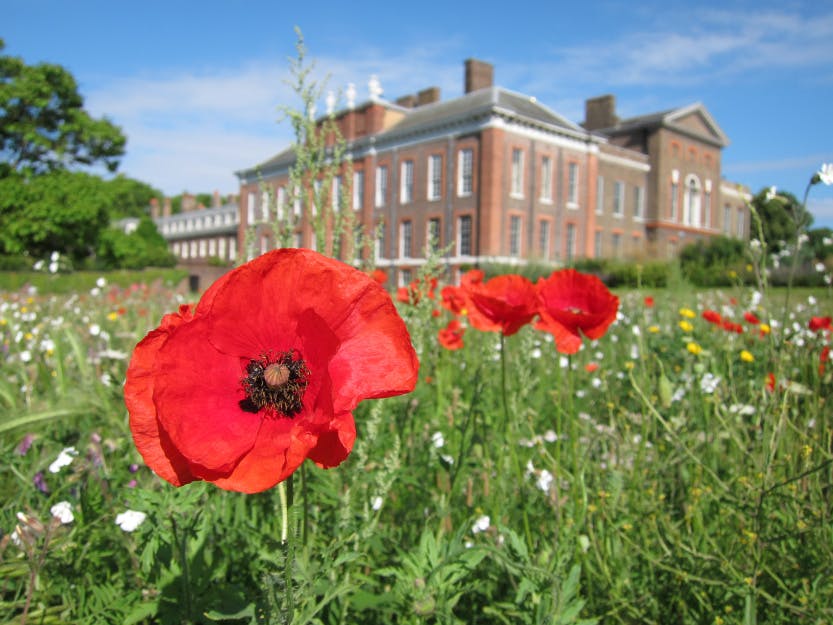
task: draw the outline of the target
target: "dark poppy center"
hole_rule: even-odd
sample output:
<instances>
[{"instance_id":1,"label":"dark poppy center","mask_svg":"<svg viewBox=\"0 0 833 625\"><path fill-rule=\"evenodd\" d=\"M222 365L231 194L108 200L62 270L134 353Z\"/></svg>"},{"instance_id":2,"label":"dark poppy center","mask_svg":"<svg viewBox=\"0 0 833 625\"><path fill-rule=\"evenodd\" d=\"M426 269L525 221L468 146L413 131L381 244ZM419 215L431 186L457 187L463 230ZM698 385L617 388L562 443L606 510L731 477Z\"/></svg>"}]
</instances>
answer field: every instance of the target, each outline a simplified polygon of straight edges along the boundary
<instances>
[{"instance_id":1,"label":"dark poppy center","mask_svg":"<svg viewBox=\"0 0 833 625\"><path fill-rule=\"evenodd\" d=\"M303 395L308 385L310 373L304 361L295 349L275 355L271 353L262 355L257 359L250 360L246 366L246 375L242 378L241 383L246 394L246 398L240 402L240 408L251 413L266 408L281 416L292 417L301 411L303 404Z\"/></svg>"}]
</instances>

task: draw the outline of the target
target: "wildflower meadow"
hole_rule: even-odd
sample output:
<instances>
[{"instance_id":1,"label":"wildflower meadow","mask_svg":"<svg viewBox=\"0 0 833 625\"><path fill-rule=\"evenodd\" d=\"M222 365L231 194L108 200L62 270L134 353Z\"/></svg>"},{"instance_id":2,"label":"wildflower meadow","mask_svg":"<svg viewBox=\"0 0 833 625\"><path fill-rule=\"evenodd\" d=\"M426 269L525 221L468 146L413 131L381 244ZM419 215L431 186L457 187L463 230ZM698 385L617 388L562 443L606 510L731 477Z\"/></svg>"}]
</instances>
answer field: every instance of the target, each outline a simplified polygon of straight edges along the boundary
<instances>
[{"instance_id":1,"label":"wildflower meadow","mask_svg":"<svg viewBox=\"0 0 833 625\"><path fill-rule=\"evenodd\" d=\"M666 289L609 291L596 277L562 269L536 283L514 276L487 277L473 269L455 286L431 263L410 287L385 290L385 272L366 274L311 252L273 251L199 295L159 283L116 286L103 274L92 289L56 295L26 287L0 294L0 441L4 457L0 474L0 621L10 623L813 623L833 621L833 445L829 401L833 378L830 350L833 298L828 290L742 287L697 291L679 284ZM303 264L285 264L299 254L310 255Z\"/></svg>"}]
</instances>

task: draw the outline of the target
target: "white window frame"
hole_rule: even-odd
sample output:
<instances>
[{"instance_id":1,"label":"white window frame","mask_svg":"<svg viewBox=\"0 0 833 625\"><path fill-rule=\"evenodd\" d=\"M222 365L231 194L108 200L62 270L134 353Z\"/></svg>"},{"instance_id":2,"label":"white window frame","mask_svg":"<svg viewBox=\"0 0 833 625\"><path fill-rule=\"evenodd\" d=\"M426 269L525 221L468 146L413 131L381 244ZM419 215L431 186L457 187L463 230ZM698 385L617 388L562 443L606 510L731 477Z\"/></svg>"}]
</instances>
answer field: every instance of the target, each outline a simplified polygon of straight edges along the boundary
<instances>
[{"instance_id":1,"label":"white window frame","mask_svg":"<svg viewBox=\"0 0 833 625\"><path fill-rule=\"evenodd\" d=\"M400 166L400 204L407 204L413 202L414 198L413 194L414 190L414 160L403 160Z\"/></svg>"},{"instance_id":2,"label":"white window frame","mask_svg":"<svg viewBox=\"0 0 833 625\"><path fill-rule=\"evenodd\" d=\"M512 197L523 198L523 179L524 153L522 149L518 148L512 148L511 175L511 183L510 194Z\"/></svg>"},{"instance_id":3,"label":"white window frame","mask_svg":"<svg viewBox=\"0 0 833 625\"><path fill-rule=\"evenodd\" d=\"M352 202L352 206L354 210L360 210L363 204L364 186L365 179L363 170L353 171Z\"/></svg>"},{"instance_id":4,"label":"white window frame","mask_svg":"<svg viewBox=\"0 0 833 625\"><path fill-rule=\"evenodd\" d=\"M518 215L510 215L509 220L509 255L512 257L519 257L521 252L521 240L522 218Z\"/></svg>"},{"instance_id":5,"label":"white window frame","mask_svg":"<svg viewBox=\"0 0 833 625\"><path fill-rule=\"evenodd\" d=\"M540 201L547 203L552 203L552 159L548 156L543 156L541 163L541 182Z\"/></svg>"},{"instance_id":6,"label":"white window frame","mask_svg":"<svg viewBox=\"0 0 833 625\"><path fill-rule=\"evenodd\" d=\"M388 167L385 165L380 165L376 167L375 190L375 204L376 208L385 206L388 187Z\"/></svg>"},{"instance_id":7,"label":"white window frame","mask_svg":"<svg viewBox=\"0 0 833 625\"><path fill-rule=\"evenodd\" d=\"M456 239L455 244L456 242L457 255L461 257L464 256L473 256L473 220L471 215L462 215L457 218ZM464 222L468 224L468 253L463 253L463 224Z\"/></svg>"},{"instance_id":8,"label":"white window frame","mask_svg":"<svg viewBox=\"0 0 833 625\"><path fill-rule=\"evenodd\" d=\"M624 216L625 192L625 182L617 180L614 184L613 213L614 217L621 218Z\"/></svg>"},{"instance_id":9,"label":"white window frame","mask_svg":"<svg viewBox=\"0 0 833 625\"><path fill-rule=\"evenodd\" d=\"M413 244L413 221L409 219L400 222L399 227L399 258L411 258L411 252Z\"/></svg>"},{"instance_id":10,"label":"white window frame","mask_svg":"<svg viewBox=\"0 0 833 625\"><path fill-rule=\"evenodd\" d=\"M551 257L551 241L552 237L551 228L551 220L544 219L539 221L539 247L542 259L547 260Z\"/></svg>"},{"instance_id":11,"label":"white window frame","mask_svg":"<svg viewBox=\"0 0 833 625\"><path fill-rule=\"evenodd\" d=\"M434 154L428 156L428 170L426 196L428 200L440 200L442 193L442 156Z\"/></svg>"},{"instance_id":12,"label":"white window frame","mask_svg":"<svg viewBox=\"0 0 833 625\"><path fill-rule=\"evenodd\" d=\"M640 185L634 185L634 219L638 221L644 220L645 214L645 194L644 187Z\"/></svg>"},{"instance_id":13,"label":"white window frame","mask_svg":"<svg viewBox=\"0 0 833 625\"><path fill-rule=\"evenodd\" d=\"M605 184L604 177L598 175L597 179L596 200L596 205L595 212L599 215L603 214L604 210L604 200Z\"/></svg>"},{"instance_id":14,"label":"white window frame","mask_svg":"<svg viewBox=\"0 0 833 625\"><path fill-rule=\"evenodd\" d=\"M471 195L473 191L473 148L463 148L458 153L458 162L457 193L458 197L467 197Z\"/></svg>"},{"instance_id":15,"label":"white window frame","mask_svg":"<svg viewBox=\"0 0 833 625\"><path fill-rule=\"evenodd\" d=\"M577 208L579 204L579 167L577 162L568 162L568 185L567 204L568 208Z\"/></svg>"}]
</instances>

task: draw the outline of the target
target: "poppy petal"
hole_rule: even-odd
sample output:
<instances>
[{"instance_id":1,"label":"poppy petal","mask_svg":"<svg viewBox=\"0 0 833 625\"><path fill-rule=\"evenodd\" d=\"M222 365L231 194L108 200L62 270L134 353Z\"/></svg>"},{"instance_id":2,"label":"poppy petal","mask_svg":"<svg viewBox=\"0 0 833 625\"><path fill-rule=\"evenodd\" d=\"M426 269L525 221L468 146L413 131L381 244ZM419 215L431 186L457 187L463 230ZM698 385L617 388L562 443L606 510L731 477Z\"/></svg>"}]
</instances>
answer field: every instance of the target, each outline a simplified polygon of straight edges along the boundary
<instances>
[{"instance_id":1,"label":"poppy petal","mask_svg":"<svg viewBox=\"0 0 833 625\"><path fill-rule=\"evenodd\" d=\"M175 485L179 486L198 479L190 473L187 460L179 452L159 425L156 408L153 402L154 383L156 371L155 365L159 350L168 338L172 329L190 320L191 313L170 314L164 317L159 328L149 333L135 348L128 367L124 389L125 402L128 409L130 426L136 446L148 467L159 476Z\"/></svg>"},{"instance_id":2,"label":"poppy petal","mask_svg":"<svg viewBox=\"0 0 833 625\"><path fill-rule=\"evenodd\" d=\"M263 415L241 409L240 403L245 397L240 381L244 374L240 359L217 352L205 339L208 330L206 317L202 316L179 328L160 349L158 354L156 383L153 398L157 408L160 423L180 452L191 462L213 472L228 472L253 447Z\"/></svg>"}]
</instances>

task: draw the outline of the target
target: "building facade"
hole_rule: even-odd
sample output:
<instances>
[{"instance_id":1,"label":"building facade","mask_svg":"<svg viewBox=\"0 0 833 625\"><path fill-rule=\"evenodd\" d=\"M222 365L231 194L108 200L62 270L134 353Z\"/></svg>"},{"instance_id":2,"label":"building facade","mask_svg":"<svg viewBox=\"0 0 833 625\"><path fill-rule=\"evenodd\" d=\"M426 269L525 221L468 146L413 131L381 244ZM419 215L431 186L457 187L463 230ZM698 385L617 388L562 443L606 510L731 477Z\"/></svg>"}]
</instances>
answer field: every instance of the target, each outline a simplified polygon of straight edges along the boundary
<instances>
[{"instance_id":1,"label":"building facade","mask_svg":"<svg viewBox=\"0 0 833 625\"><path fill-rule=\"evenodd\" d=\"M530 97L493 85L493 66L471 58L465 62L463 96L442 102L438 88L432 87L389 103L372 84L370 99L356 106L348 98L347 107L334 116L346 144L352 171L348 207L356 224L379 235L375 246L377 265L392 271L398 284L408 283L425 260L427 247L439 250L452 271L485 263L519 264L534 261L560 266L581 258L651 259L673 257L685 243L720 234L748 237L747 191L721 181L721 150L729 142L702 104L619 121L613 95L587 100L584 124L573 123ZM293 245L315 248L315 234L304 202L287 203L293 154L290 148L259 165L237 172L240 182L238 248L251 257L275 246L271 223L291 213L296 218ZM347 244L342 260L355 260L356 250ZM344 185L343 175L332 184Z\"/></svg>"},{"instance_id":2,"label":"building facade","mask_svg":"<svg viewBox=\"0 0 833 625\"><path fill-rule=\"evenodd\" d=\"M231 196L225 203L216 191L211 206L207 208L193 201L193 196L185 194L182 199L182 212L172 214L171 209L170 198L166 198L161 211L157 200L151 201L151 215L158 230L168 243L169 248L176 258L179 266L197 266L212 264L220 267L233 265L238 256L238 239L240 212L238 203Z\"/></svg>"}]
</instances>

